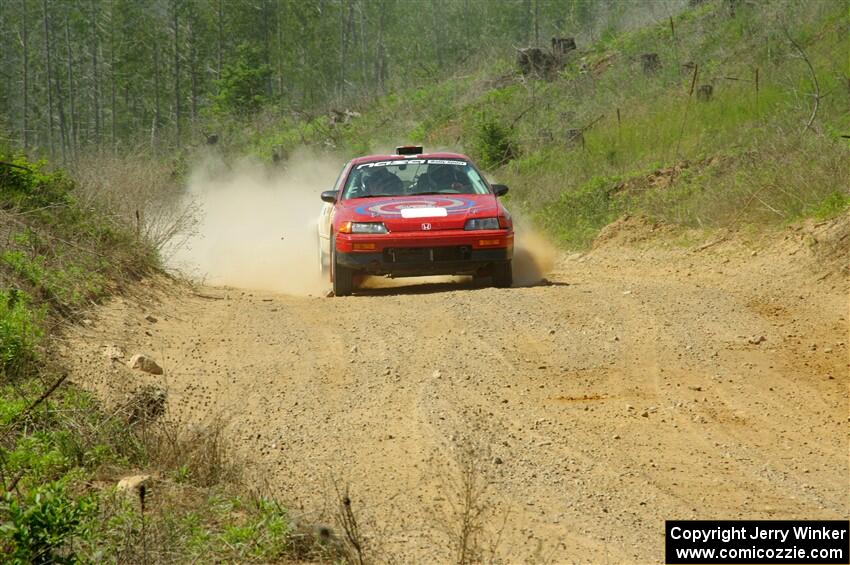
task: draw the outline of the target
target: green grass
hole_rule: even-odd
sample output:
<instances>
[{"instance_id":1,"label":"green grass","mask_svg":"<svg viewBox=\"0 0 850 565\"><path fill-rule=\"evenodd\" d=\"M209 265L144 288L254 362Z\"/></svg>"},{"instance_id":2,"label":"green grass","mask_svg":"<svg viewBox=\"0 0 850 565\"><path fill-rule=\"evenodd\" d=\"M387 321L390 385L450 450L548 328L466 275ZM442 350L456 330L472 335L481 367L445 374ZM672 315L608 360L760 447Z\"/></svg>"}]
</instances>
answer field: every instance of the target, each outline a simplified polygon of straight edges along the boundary
<instances>
[{"instance_id":1,"label":"green grass","mask_svg":"<svg viewBox=\"0 0 850 565\"><path fill-rule=\"evenodd\" d=\"M82 204L75 185L62 172L48 170L46 164L0 155L0 161L13 162L17 167L0 166L0 446L0 552L4 563L70 563L112 560L127 562L221 561L270 562L292 554L291 531L285 511L273 501L256 496L246 500L234 466L227 457L220 430L197 430L189 435L174 424L159 420L138 422L129 418L132 406L113 407L107 412L92 395L66 382L49 391L62 372L55 359L52 329L61 324L75 323L92 303L119 291L142 275L156 273L158 260L151 244L131 233L95 200ZM158 502L143 517L137 502L113 491L118 477L144 470L161 477L155 487Z\"/></svg>"}]
</instances>

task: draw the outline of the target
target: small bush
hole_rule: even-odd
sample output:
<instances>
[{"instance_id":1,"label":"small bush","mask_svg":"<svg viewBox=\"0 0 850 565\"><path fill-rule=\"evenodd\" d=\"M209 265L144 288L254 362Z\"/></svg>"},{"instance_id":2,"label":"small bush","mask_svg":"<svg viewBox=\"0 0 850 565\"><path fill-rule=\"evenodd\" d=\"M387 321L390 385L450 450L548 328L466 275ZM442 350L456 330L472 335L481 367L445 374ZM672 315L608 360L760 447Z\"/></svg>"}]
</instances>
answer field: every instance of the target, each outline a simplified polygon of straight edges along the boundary
<instances>
[{"instance_id":1,"label":"small bush","mask_svg":"<svg viewBox=\"0 0 850 565\"><path fill-rule=\"evenodd\" d=\"M503 165L517 157L518 153L517 145L510 129L494 118L481 115L478 120L476 127L476 132L473 144L473 151L480 165L485 168L493 168Z\"/></svg>"},{"instance_id":2,"label":"small bush","mask_svg":"<svg viewBox=\"0 0 850 565\"><path fill-rule=\"evenodd\" d=\"M542 208L537 215L537 221L566 246L581 248L589 246L600 229L618 217L626 208L625 200L613 193L619 181L619 177L595 177L574 191L563 192L556 202Z\"/></svg>"},{"instance_id":3,"label":"small bush","mask_svg":"<svg viewBox=\"0 0 850 565\"><path fill-rule=\"evenodd\" d=\"M7 290L0 289L0 377L16 378L37 358L37 348L43 335L40 325L42 315L40 311L29 308L29 297L21 291L12 288Z\"/></svg>"},{"instance_id":4,"label":"small bush","mask_svg":"<svg viewBox=\"0 0 850 565\"><path fill-rule=\"evenodd\" d=\"M45 172L46 161L30 162L22 157L8 158L0 153L0 161L10 162L14 167L0 166L0 205L12 206L25 210L30 210L50 206L67 205L73 202L68 191L72 183L60 172Z\"/></svg>"},{"instance_id":5,"label":"small bush","mask_svg":"<svg viewBox=\"0 0 850 565\"><path fill-rule=\"evenodd\" d=\"M64 482L54 482L29 491L24 499L18 499L11 493L6 493L0 504L0 515L2 522L0 529L0 549L4 555L7 563L29 564L75 563L76 559L71 544L75 536L81 534L81 526L96 509L96 500L91 496L75 497L69 496Z\"/></svg>"},{"instance_id":6,"label":"small bush","mask_svg":"<svg viewBox=\"0 0 850 565\"><path fill-rule=\"evenodd\" d=\"M171 243L177 244L195 228L197 217L197 205L184 197L181 179L181 163L164 161L139 150L117 155L94 151L80 155L72 172L81 206L91 210L104 210L102 218L115 234L120 234L137 252L155 249L159 250ZM151 251L142 256L150 262L155 262L155 256Z\"/></svg>"},{"instance_id":7,"label":"small bush","mask_svg":"<svg viewBox=\"0 0 850 565\"><path fill-rule=\"evenodd\" d=\"M141 461L146 467L158 467L162 474L169 475L179 482L190 484L200 487L210 487L239 478L237 467L229 455L230 447L225 438L223 422L216 420L206 426L195 426L191 428L184 423L166 419L159 419L153 422L136 422L135 432L139 442Z\"/></svg>"},{"instance_id":8,"label":"small bush","mask_svg":"<svg viewBox=\"0 0 850 565\"><path fill-rule=\"evenodd\" d=\"M838 190L829 194L816 204L811 205L806 209L806 213L811 215L819 219L826 219L834 217L845 211L850 205L850 194L846 191L839 191Z\"/></svg>"}]
</instances>

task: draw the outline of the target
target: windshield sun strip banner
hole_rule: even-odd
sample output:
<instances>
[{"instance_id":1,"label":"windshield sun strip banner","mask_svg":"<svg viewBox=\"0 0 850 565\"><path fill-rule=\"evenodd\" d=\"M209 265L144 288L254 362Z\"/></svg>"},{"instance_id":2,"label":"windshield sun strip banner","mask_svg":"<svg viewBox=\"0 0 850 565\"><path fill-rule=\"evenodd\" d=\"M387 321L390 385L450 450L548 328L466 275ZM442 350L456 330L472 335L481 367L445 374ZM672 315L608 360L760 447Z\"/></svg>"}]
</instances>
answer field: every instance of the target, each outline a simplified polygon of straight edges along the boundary
<instances>
[{"instance_id":1,"label":"windshield sun strip banner","mask_svg":"<svg viewBox=\"0 0 850 565\"><path fill-rule=\"evenodd\" d=\"M396 166L401 166L413 164L440 164L462 166L466 166L468 163L464 161L441 159L405 159L403 160L380 161L360 164L355 168L358 170L364 168Z\"/></svg>"}]
</instances>

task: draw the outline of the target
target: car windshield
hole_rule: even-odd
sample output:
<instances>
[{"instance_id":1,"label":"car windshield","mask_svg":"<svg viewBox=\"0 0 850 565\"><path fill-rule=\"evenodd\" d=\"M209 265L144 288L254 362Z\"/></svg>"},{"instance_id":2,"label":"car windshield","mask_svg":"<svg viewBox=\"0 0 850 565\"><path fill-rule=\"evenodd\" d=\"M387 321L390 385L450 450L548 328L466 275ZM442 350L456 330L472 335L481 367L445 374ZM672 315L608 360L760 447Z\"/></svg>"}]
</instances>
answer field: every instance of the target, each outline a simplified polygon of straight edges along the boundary
<instances>
[{"instance_id":1,"label":"car windshield","mask_svg":"<svg viewBox=\"0 0 850 565\"><path fill-rule=\"evenodd\" d=\"M354 166L349 175L343 193L343 199L431 194L487 194L489 190L485 182L475 168L467 161L447 159L402 159L404 160L381 161L360 164Z\"/></svg>"}]
</instances>

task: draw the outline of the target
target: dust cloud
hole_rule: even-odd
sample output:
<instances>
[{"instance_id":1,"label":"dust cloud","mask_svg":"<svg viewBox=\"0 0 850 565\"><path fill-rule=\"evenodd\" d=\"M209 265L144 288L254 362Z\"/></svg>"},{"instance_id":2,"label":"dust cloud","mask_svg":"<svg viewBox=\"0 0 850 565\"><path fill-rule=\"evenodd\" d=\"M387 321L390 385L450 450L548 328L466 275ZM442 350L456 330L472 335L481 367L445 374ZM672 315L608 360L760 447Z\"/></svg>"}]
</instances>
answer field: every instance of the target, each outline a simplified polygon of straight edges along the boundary
<instances>
[{"instance_id":1,"label":"dust cloud","mask_svg":"<svg viewBox=\"0 0 850 565\"><path fill-rule=\"evenodd\" d=\"M204 157L191 171L185 197L198 210L197 226L193 233L170 253L169 266L191 277L211 284L297 295L321 295L331 287L326 276L320 275L318 263L317 221L321 205L319 192L332 188L343 159L302 149L293 154L286 168L270 166L252 159L244 159L231 165L214 156ZM527 286L539 283L552 268L557 254L556 249L525 222L515 218L514 286ZM367 277L361 283L360 288L381 288L424 283L464 283L469 277L437 277L392 280Z\"/></svg>"},{"instance_id":2,"label":"dust cloud","mask_svg":"<svg viewBox=\"0 0 850 565\"><path fill-rule=\"evenodd\" d=\"M319 198L320 192L331 188L339 172L342 160L301 150L293 154L286 168L274 168L253 160L243 160L231 166L214 157L207 157L194 167L189 178L186 197L199 208L198 224L195 231L184 244L173 251L169 262L170 266L190 276L212 284L301 295L317 295L327 290L329 282L319 274L317 236L317 220L322 203Z\"/></svg>"},{"instance_id":3,"label":"dust cloud","mask_svg":"<svg viewBox=\"0 0 850 565\"><path fill-rule=\"evenodd\" d=\"M551 271L554 267L558 252L554 245L524 221L518 221L514 215L515 239L515 246L513 260L513 270L514 286L530 286L541 282Z\"/></svg>"}]
</instances>

